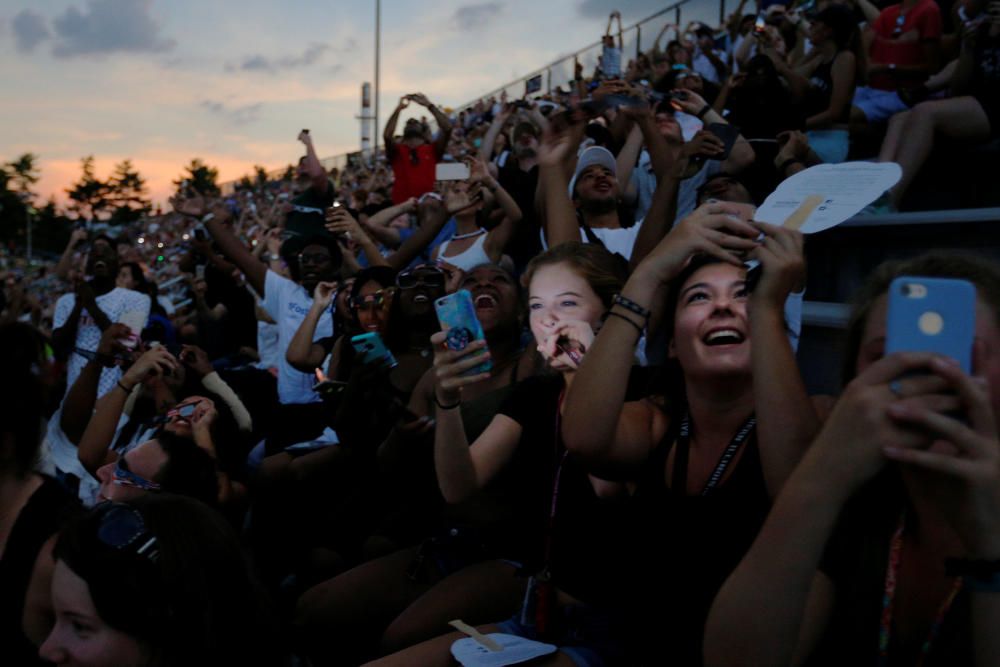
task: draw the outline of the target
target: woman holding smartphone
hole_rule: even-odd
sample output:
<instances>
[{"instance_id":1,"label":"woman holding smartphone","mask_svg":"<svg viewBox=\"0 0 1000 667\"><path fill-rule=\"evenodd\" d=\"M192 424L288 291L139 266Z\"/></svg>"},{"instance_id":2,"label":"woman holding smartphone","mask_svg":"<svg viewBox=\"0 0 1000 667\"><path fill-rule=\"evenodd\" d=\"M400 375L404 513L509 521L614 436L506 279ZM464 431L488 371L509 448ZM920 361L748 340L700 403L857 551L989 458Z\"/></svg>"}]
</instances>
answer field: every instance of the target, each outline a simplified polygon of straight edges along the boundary
<instances>
[{"instance_id":1,"label":"woman holding smartphone","mask_svg":"<svg viewBox=\"0 0 1000 667\"><path fill-rule=\"evenodd\" d=\"M717 665L866 665L1000 665L1000 491L1000 446L996 427L1000 389L1000 269L982 260L932 255L909 261L885 264L876 270L860 294L848 330L844 376L850 381L810 449L785 486L754 545L721 590L713 606L705 638L706 663ZM898 353L884 356L890 281L902 275L966 280L977 288L973 374L968 376L951 359L927 353Z\"/></svg>"},{"instance_id":2,"label":"woman holding smartphone","mask_svg":"<svg viewBox=\"0 0 1000 667\"><path fill-rule=\"evenodd\" d=\"M635 541L627 546L631 566L623 578L621 604L639 631L633 641L645 660L699 665L704 621L715 593L750 545L776 495L818 427L819 418L797 369L784 318L784 303L805 279L801 234L778 227L741 221L738 208L726 203L709 202L680 222L636 268L587 354L566 397L561 433L568 450L592 470L611 478L637 478L630 524ZM644 328L656 332L658 319L664 322L666 346L665 379L640 401L629 401L628 388L632 350ZM760 261L761 276L752 293L748 290L744 256Z\"/></svg>"},{"instance_id":3,"label":"woman holding smartphone","mask_svg":"<svg viewBox=\"0 0 1000 667\"><path fill-rule=\"evenodd\" d=\"M604 605L616 583L609 568L616 545L617 508L625 487L590 476L559 442L558 433L566 389L573 384L576 372L625 277L620 263L603 247L573 242L558 245L533 259L527 270L529 321L536 346L552 372L518 383L483 432L470 443L460 416L464 388L487 379L488 373L465 375L492 355L482 343L474 343L461 352L446 350L444 333L435 334L435 400L437 404L434 455L439 488L446 501L453 504L474 500L483 490L497 484L515 484L520 491L513 500L520 530L501 555L511 576L516 570L535 575L520 599L526 602L514 618L486 628L530 638L542 637L560 646L559 660L587 664L619 664L624 653L614 614ZM450 664L449 647L459 636L447 635L418 644L373 663L381 665Z\"/></svg>"}]
</instances>

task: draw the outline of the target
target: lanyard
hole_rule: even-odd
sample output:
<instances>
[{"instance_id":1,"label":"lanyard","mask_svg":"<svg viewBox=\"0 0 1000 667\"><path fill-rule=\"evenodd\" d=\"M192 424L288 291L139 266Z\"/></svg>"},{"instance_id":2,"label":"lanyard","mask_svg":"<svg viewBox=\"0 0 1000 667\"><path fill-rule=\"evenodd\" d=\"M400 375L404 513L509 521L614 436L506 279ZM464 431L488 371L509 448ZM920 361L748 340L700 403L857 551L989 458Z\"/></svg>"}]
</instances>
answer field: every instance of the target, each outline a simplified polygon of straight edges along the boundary
<instances>
[{"instance_id":1,"label":"lanyard","mask_svg":"<svg viewBox=\"0 0 1000 667\"><path fill-rule=\"evenodd\" d=\"M904 514L900 519L890 545L880 624L879 643L879 667L886 667L889 663L889 646L895 597L898 581L898 575L902 557ZM956 577L951 589L939 607L925 641L922 645L916 667L921 667L930 651L933 642L937 638L946 616L962 586L962 577Z\"/></svg>"},{"instance_id":2,"label":"lanyard","mask_svg":"<svg viewBox=\"0 0 1000 667\"><path fill-rule=\"evenodd\" d=\"M756 424L755 416L751 416L744 422L722 454L715 468L709 477L700 495L704 496L708 495L716 488L741 447L749 438L754 431ZM688 459L691 437L691 425L689 415L685 415L680 425L677 440L677 447L674 465L672 487L675 493L684 495L686 488Z\"/></svg>"}]
</instances>

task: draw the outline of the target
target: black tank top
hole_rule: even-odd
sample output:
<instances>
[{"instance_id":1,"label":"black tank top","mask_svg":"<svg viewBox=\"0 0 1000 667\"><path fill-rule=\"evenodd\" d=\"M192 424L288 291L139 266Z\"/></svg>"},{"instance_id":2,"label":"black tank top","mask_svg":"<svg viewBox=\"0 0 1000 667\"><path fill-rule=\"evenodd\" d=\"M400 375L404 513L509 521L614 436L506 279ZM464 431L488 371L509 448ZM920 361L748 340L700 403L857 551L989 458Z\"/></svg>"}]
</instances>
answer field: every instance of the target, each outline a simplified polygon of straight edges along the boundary
<instances>
[{"instance_id":1,"label":"black tank top","mask_svg":"<svg viewBox=\"0 0 1000 667\"><path fill-rule=\"evenodd\" d=\"M629 606L637 612L636 624L658 645L651 648L652 657L669 660L672 664L701 665L701 644L707 613L718 590L752 544L770 508L770 502L762 471L755 432L745 443L742 455L736 462L729 477L708 495L691 495L668 487L665 481L666 464L671 450L677 443L680 418L672 418L668 432L646 467L634 496L636 522L631 532L640 540L634 550L642 566L635 568L641 578L629 587L636 595Z\"/></svg>"}]
</instances>

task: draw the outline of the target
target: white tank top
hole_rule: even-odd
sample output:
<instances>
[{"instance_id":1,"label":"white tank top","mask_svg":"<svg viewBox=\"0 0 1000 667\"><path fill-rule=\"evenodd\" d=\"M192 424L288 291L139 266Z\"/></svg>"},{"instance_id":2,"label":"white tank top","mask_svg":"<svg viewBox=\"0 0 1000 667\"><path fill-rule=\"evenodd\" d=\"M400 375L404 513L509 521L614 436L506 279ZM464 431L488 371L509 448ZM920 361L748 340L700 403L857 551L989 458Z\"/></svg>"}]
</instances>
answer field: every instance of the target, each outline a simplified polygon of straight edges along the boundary
<instances>
[{"instance_id":1,"label":"white tank top","mask_svg":"<svg viewBox=\"0 0 1000 667\"><path fill-rule=\"evenodd\" d=\"M440 245L437 259L442 260L457 267L463 271L467 272L479 265L492 263L492 261L483 248L488 234L484 232L476 240L471 246L464 251L454 256L446 256L446 252L451 240L446 241Z\"/></svg>"}]
</instances>

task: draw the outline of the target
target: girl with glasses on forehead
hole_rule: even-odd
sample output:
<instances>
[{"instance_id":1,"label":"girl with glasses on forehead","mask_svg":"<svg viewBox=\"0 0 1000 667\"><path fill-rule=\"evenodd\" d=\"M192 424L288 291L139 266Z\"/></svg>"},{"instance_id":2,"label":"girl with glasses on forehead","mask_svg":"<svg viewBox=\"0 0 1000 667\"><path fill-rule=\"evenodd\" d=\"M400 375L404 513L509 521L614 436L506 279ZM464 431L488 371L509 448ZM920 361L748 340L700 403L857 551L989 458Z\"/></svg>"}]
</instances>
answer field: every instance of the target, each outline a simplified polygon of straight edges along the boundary
<instances>
[{"instance_id":1,"label":"girl with glasses on forehead","mask_svg":"<svg viewBox=\"0 0 1000 667\"><path fill-rule=\"evenodd\" d=\"M85 665L89 667L137 667L145 665L245 664L285 665L271 613L230 526L216 512L193 500L166 494L135 499L127 503L104 503L67 525L56 542L52 594L55 623L39 651L42 658L58 665Z\"/></svg>"}]
</instances>

